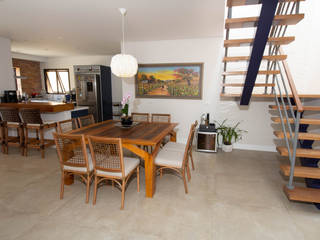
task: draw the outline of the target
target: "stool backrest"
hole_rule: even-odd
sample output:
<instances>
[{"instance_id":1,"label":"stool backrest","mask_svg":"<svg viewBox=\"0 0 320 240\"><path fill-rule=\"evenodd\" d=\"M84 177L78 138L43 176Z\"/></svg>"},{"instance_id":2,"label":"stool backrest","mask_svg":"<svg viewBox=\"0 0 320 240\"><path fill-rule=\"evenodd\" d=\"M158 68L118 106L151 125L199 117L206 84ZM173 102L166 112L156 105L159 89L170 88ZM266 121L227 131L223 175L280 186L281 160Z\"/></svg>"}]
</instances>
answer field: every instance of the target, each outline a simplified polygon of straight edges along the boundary
<instances>
[{"instance_id":1,"label":"stool backrest","mask_svg":"<svg viewBox=\"0 0 320 240\"><path fill-rule=\"evenodd\" d=\"M21 122L18 109L14 108L1 107L0 110L0 116L2 119L2 121L11 122Z\"/></svg>"},{"instance_id":2,"label":"stool backrest","mask_svg":"<svg viewBox=\"0 0 320 240\"><path fill-rule=\"evenodd\" d=\"M40 109L35 109L23 108L25 109L20 109L20 115L22 119L23 123L32 124L43 124L42 117L41 119Z\"/></svg>"}]
</instances>

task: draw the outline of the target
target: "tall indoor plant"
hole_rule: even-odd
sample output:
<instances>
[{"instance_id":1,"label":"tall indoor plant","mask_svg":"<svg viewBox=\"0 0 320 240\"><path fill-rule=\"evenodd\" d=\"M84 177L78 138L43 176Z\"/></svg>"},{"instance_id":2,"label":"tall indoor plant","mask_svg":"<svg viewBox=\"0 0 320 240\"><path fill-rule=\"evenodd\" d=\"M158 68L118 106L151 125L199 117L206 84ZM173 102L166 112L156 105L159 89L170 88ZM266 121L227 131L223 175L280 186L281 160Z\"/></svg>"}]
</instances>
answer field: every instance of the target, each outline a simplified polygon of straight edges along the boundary
<instances>
[{"instance_id":1,"label":"tall indoor plant","mask_svg":"<svg viewBox=\"0 0 320 240\"><path fill-rule=\"evenodd\" d=\"M218 128L217 126L218 138L220 138L222 141L222 150L225 152L231 152L233 148L233 144L242 138L243 133L247 132L238 128L240 122L237 123L233 126L228 125L226 124L227 120L226 118L222 123L218 123L217 121Z\"/></svg>"}]
</instances>

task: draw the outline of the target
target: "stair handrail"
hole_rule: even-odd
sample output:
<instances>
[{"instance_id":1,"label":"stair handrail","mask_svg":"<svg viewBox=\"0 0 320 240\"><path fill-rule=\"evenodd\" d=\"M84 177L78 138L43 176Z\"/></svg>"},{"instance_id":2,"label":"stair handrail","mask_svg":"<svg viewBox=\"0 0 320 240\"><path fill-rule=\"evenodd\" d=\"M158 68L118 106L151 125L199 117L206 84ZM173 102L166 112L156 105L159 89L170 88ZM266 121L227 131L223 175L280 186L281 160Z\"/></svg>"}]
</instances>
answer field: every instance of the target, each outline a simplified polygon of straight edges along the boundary
<instances>
[{"instance_id":1,"label":"stair handrail","mask_svg":"<svg viewBox=\"0 0 320 240\"><path fill-rule=\"evenodd\" d=\"M302 112L304 111L303 106L302 104L299 96L290 70L288 64L286 60L282 60L282 63L284 68L288 83L290 87L293 99L294 99L296 106L298 112ZM279 49L279 53L282 55L284 55L284 52L281 46Z\"/></svg>"}]
</instances>

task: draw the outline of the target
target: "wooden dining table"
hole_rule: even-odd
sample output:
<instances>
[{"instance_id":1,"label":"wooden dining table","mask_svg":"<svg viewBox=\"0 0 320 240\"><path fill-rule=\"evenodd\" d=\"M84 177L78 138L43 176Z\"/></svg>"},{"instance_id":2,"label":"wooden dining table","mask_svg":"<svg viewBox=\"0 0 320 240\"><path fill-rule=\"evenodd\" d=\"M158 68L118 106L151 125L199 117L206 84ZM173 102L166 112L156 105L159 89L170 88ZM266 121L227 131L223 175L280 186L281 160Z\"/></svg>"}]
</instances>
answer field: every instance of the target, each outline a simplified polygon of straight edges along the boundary
<instances>
[{"instance_id":1,"label":"wooden dining table","mask_svg":"<svg viewBox=\"0 0 320 240\"><path fill-rule=\"evenodd\" d=\"M152 198L155 192L155 171L154 160L160 148L163 139L168 135L170 135L170 141L176 141L176 133L173 129L179 124L175 123L134 122L133 126L126 128L122 127L119 121L111 120L106 120L108 121L101 122L68 132L70 134L82 134L85 136L96 136L110 138L121 138L123 147L129 150L145 160L145 187L146 197ZM151 146L152 151L150 153L140 146Z\"/></svg>"}]
</instances>

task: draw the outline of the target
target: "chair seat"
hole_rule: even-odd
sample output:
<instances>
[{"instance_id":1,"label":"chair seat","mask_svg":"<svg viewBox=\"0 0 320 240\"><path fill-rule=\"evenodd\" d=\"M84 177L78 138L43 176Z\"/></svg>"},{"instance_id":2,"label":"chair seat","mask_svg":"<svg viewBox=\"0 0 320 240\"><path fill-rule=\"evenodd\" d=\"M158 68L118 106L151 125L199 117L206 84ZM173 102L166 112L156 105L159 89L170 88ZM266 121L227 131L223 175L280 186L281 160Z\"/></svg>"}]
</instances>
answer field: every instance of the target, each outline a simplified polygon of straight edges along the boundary
<instances>
[{"instance_id":1,"label":"chair seat","mask_svg":"<svg viewBox=\"0 0 320 240\"><path fill-rule=\"evenodd\" d=\"M168 143L164 145L163 150L168 150L179 151L183 151L184 153L186 146L186 144L173 142L168 142Z\"/></svg>"},{"instance_id":2,"label":"chair seat","mask_svg":"<svg viewBox=\"0 0 320 240\"><path fill-rule=\"evenodd\" d=\"M127 177L133 169L134 170L140 163L139 159L135 158L124 157L123 159L124 161L124 165L125 177ZM108 176L122 178L122 173L120 172L111 172L100 170L98 170L96 171L97 175L104 176Z\"/></svg>"},{"instance_id":3,"label":"chair seat","mask_svg":"<svg viewBox=\"0 0 320 240\"><path fill-rule=\"evenodd\" d=\"M160 151L155 159L155 163L156 165L173 167L178 168L182 168L182 166L184 155L184 151L176 151L165 149L160 150Z\"/></svg>"},{"instance_id":4,"label":"chair seat","mask_svg":"<svg viewBox=\"0 0 320 240\"><path fill-rule=\"evenodd\" d=\"M84 172L84 173L87 172L87 168L85 167L78 167L65 165L63 166L64 170L69 170L73 171ZM90 171L94 170L93 169L93 164L91 154L89 153L89 149L87 149L88 154L89 170Z\"/></svg>"}]
</instances>

